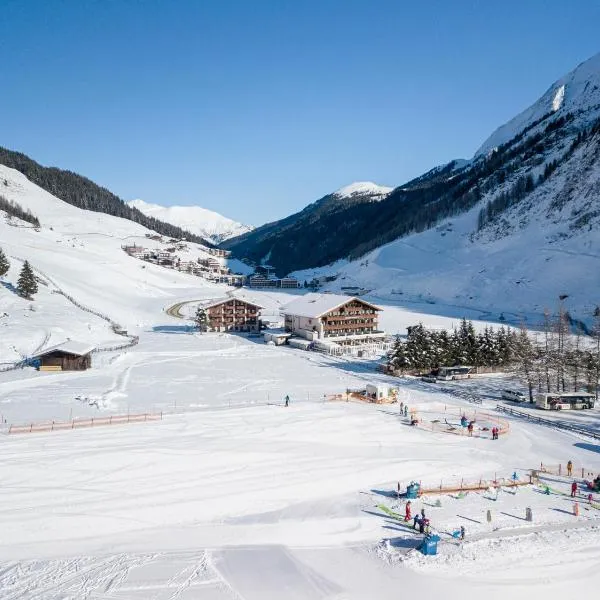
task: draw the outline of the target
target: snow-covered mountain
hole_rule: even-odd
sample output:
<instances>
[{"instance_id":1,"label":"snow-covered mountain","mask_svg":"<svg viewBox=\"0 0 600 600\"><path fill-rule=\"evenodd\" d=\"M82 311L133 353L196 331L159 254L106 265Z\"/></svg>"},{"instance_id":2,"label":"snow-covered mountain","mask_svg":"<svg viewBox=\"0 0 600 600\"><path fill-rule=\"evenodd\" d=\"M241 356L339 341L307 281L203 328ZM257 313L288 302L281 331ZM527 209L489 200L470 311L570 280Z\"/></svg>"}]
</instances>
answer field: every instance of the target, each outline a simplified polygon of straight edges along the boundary
<instances>
[{"instance_id":1,"label":"snow-covered mountain","mask_svg":"<svg viewBox=\"0 0 600 600\"><path fill-rule=\"evenodd\" d=\"M508 122L497 129L482 145L475 154L476 157L486 154L493 149L507 142L524 130L531 127L528 135L533 135L545 126L545 117L556 114L558 116L570 113L574 116L577 126L581 127L590 124L600 116L600 53L598 53L552 84L539 100ZM539 128L534 125L538 122L542 123Z\"/></svg>"},{"instance_id":2,"label":"snow-covered mountain","mask_svg":"<svg viewBox=\"0 0 600 600\"><path fill-rule=\"evenodd\" d=\"M253 257L270 251L270 262L305 279L324 275L338 277L327 285L333 292L348 287L361 287L380 297L403 302L443 303L472 308L497 318L502 314L514 321L555 306L559 295L568 295L567 308L575 316L587 321L599 301L600 243L600 53L554 83L535 104L495 131L469 161L452 161L384 194L378 202L340 202L324 212L318 202L306 208L307 218L299 219L298 214L268 226L267 236L250 235L232 243L234 253Z\"/></svg>"},{"instance_id":3,"label":"snow-covered mountain","mask_svg":"<svg viewBox=\"0 0 600 600\"><path fill-rule=\"evenodd\" d=\"M127 202L129 206L136 208L147 215L168 223L181 227L214 243L218 244L228 239L251 231L252 227L239 223L210 210L197 206L165 206L149 203L139 199Z\"/></svg>"},{"instance_id":4,"label":"snow-covered mountain","mask_svg":"<svg viewBox=\"0 0 600 600\"><path fill-rule=\"evenodd\" d=\"M372 182L356 182L343 187L334 192L334 195L340 198L350 198L356 196L371 196L375 200L380 200L386 197L393 189L392 187L382 186Z\"/></svg>"}]
</instances>

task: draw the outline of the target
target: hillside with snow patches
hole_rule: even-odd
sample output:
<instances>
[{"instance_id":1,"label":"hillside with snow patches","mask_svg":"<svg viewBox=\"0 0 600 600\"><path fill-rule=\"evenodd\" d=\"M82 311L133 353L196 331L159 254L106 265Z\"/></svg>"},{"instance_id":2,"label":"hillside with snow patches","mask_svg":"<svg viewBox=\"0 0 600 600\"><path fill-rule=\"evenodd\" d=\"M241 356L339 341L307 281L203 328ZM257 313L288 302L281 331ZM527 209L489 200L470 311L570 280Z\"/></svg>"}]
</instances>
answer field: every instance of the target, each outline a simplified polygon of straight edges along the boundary
<instances>
[{"instance_id":1,"label":"hillside with snow patches","mask_svg":"<svg viewBox=\"0 0 600 600\"><path fill-rule=\"evenodd\" d=\"M325 288L335 291L348 287L359 287L384 300L405 303L428 303L433 311L449 305L473 308L493 318L505 317L517 322L524 318L538 319L545 308L554 309L560 295L568 295L566 306L573 316L589 323L593 309L600 303L600 131L600 54L578 66L575 70L558 81L532 106L496 131L481 147L471 161L454 163L436 169L408 184L408 188L443 183L462 177L476 202L465 203L466 210L442 219L424 231L404 235L353 260L341 259L328 266L295 271L295 275L306 280L326 275L338 277Z\"/></svg>"},{"instance_id":2,"label":"hillside with snow patches","mask_svg":"<svg viewBox=\"0 0 600 600\"><path fill-rule=\"evenodd\" d=\"M129 206L136 208L146 215L180 227L205 239L215 244L219 244L225 240L253 230L251 226L241 224L218 213L198 206L165 206L149 203L139 199L127 202Z\"/></svg>"},{"instance_id":3,"label":"hillside with snow patches","mask_svg":"<svg viewBox=\"0 0 600 600\"><path fill-rule=\"evenodd\" d=\"M114 334L108 321L77 307L59 291L69 296L82 306L88 307L134 333L146 330L161 322L163 308L181 298L218 296L222 287L211 284L199 278L135 259L123 252L121 245L132 244L153 248L162 245L145 236L154 233L131 221L97 212L84 211L60 200L32 183L18 171L0 165L0 194L30 211L40 219L40 229L0 213L0 246L11 262L11 270L0 282L0 363L15 362L37 350L62 342L69 338L78 339L101 346L108 346L123 342L123 338ZM33 303L18 296L14 290L24 259L29 261L40 281L38 293ZM182 255L190 260L208 256L203 246L189 243Z\"/></svg>"}]
</instances>

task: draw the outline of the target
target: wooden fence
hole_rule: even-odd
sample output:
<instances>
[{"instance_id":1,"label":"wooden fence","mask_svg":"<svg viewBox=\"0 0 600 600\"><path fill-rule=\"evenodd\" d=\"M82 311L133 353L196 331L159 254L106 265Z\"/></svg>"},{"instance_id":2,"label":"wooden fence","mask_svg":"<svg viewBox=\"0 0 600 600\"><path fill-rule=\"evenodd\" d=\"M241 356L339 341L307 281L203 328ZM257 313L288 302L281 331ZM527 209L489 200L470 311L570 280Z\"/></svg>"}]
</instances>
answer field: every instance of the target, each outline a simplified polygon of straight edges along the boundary
<instances>
[{"instance_id":1,"label":"wooden fence","mask_svg":"<svg viewBox=\"0 0 600 600\"><path fill-rule=\"evenodd\" d=\"M103 417L81 418L68 421L56 421L18 425L9 425L8 434L34 433L53 431L61 431L102 426L163 420L163 412L160 413L149 413L118 415Z\"/></svg>"}]
</instances>

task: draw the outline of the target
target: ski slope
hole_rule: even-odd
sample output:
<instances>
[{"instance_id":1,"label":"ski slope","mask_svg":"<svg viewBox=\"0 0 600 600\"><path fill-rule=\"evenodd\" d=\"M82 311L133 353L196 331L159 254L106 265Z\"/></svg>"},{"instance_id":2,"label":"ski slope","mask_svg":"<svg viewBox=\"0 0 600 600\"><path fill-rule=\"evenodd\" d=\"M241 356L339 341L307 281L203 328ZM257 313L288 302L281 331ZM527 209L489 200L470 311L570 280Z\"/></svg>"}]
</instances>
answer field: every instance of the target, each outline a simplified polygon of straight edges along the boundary
<instances>
[{"instance_id":1,"label":"ski slope","mask_svg":"<svg viewBox=\"0 0 600 600\"><path fill-rule=\"evenodd\" d=\"M463 498L445 495L438 509L434 497L415 502L414 510L425 509L444 538L438 559L426 560L412 552L420 537L381 510L403 511L394 493L398 483L474 480L525 474L540 463L557 464L571 460L593 472L600 472L599 446L585 437L513 420L510 435L493 442L485 436L470 438L409 427L395 406L326 401L328 396L375 381L399 387L401 400L419 411L443 407L472 411L473 406L442 387L376 373L370 359L351 360L265 344L260 338L193 332L188 321L170 316L168 308L181 303L190 317L196 301L230 292L257 302L272 316L301 292L232 290L128 257L121 249L123 243L149 244L145 229L131 222L73 208L36 187L15 171L0 167L1 192L37 215L43 226L37 231L22 223L0 219L0 241L13 266L0 287L0 363L10 363L68 339L107 347L123 340L110 329L113 321L139 336L139 345L123 350L93 354L92 369L82 372L41 373L29 368L0 372L0 600L151 600L392 599L402 593L461 598L475 589L487 598L531 598L531 592L584 594L598 586L598 511L582 498L580 516L574 517L566 479L553 482L548 497L532 487L513 493L471 493ZM428 327L452 327L460 316L479 317L478 328L487 325L485 313L449 305L433 316L425 298L403 309L388 293L370 298L383 306L382 327L393 334L421 320ZM41 433L7 434L10 425L143 413L163 414L158 420ZM34 302L21 299L12 290L23 260L29 259L41 282ZM487 411L505 378L490 378L485 384ZM460 548L451 543L448 532L465 524L470 538ZM534 508L534 527L522 520L527 506ZM202 248L189 244L189 257L198 256ZM490 506L494 516L491 525L484 518ZM560 570L572 556L576 567ZM597 422L597 409L584 417Z\"/></svg>"},{"instance_id":2,"label":"ski slope","mask_svg":"<svg viewBox=\"0 0 600 600\"><path fill-rule=\"evenodd\" d=\"M147 328L161 318L162 308L180 297L213 297L219 288L199 278L140 261L125 254L120 246L136 244L153 248L161 245L145 237L152 232L133 222L100 213L81 210L58 199L27 180L21 173L0 165L0 194L34 213L42 223L39 231L25 223L0 216L0 245L11 262L11 269L0 286L0 364L15 362L39 349L64 341L68 338L103 345L124 341L112 332L108 322L75 306L56 291L62 291L80 304L102 314L132 332ZM40 280L39 291L34 302L23 300L14 291L23 260L29 260ZM203 247L188 243L188 250L179 254L190 260L207 256Z\"/></svg>"},{"instance_id":3,"label":"ski slope","mask_svg":"<svg viewBox=\"0 0 600 600\"><path fill-rule=\"evenodd\" d=\"M215 334L192 334L166 316L163 328L143 333L139 346L114 356L85 373L3 375L0 379L0 407L39 416L50 407L98 415L143 410L164 410L163 420L69 431L2 436L0 516L0 598L156 599L397 598L399 588L411 593L460 599L474 587L487 597L530 598L532 583L540 594L567 588L576 595L599 583L596 565L600 552L596 543L600 511L586 508L582 497L580 517L572 516L567 479L550 483L554 491L549 497L527 486L514 493L470 493L464 499L445 494L438 509L433 496L414 502L413 512L425 508L444 541L436 561L410 553L420 537L379 509L380 504L402 512L393 490L415 479L431 483L524 475L528 468L570 460L600 472L600 456L593 445L566 433L511 421L511 434L497 441L435 433L409 427L395 407L323 401L323 395L377 380L399 384L403 400L420 411L445 404L472 410L472 406L414 380L394 380L372 372L365 361L346 362L313 353L256 343L252 338ZM451 543L447 533L465 524L469 538L461 550ZM557 554L578 558L575 567L559 573ZM526 506L534 508L534 528L523 519ZM106 403L85 406L78 398L106 398ZM488 508L494 513L492 525L484 519ZM292 401L287 409L282 400L287 393ZM511 556L528 557L517 562Z\"/></svg>"}]
</instances>

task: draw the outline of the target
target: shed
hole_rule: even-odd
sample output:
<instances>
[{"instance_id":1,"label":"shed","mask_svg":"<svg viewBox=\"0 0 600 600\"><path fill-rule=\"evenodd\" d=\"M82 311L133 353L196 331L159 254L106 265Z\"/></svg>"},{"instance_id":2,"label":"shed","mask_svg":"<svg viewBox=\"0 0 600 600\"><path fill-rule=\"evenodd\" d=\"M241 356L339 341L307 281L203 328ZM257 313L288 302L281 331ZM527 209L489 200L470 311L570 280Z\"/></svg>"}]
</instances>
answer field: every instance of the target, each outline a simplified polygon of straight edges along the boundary
<instances>
[{"instance_id":1,"label":"shed","mask_svg":"<svg viewBox=\"0 0 600 600\"><path fill-rule=\"evenodd\" d=\"M264 339L266 343L272 342L276 345L283 345L287 344L288 340L291 337L292 333L287 333L283 331L264 331L263 333Z\"/></svg>"},{"instance_id":2,"label":"shed","mask_svg":"<svg viewBox=\"0 0 600 600\"><path fill-rule=\"evenodd\" d=\"M376 384L368 383L366 386L366 395L370 398L377 401L378 400L387 399L393 395L393 389L387 385L383 384Z\"/></svg>"},{"instance_id":3,"label":"shed","mask_svg":"<svg viewBox=\"0 0 600 600\"><path fill-rule=\"evenodd\" d=\"M95 347L90 345L74 341L69 340L65 342L46 349L32 358L39 360L39 371L70 371L85 370L91 367L91 353Z\"/></svg>"}]
</instances>

